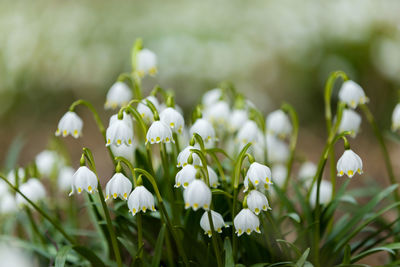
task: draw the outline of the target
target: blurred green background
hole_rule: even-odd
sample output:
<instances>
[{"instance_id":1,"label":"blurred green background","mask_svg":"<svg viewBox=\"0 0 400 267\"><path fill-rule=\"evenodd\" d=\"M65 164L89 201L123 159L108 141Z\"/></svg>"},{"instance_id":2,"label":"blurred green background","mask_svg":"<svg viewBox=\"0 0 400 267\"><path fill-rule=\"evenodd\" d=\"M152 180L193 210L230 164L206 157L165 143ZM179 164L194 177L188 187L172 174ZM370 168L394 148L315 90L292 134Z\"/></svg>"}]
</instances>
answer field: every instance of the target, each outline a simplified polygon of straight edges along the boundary
<instances>
[{"instance_id":1,"label":"blurred green background","mask_svg":"<svg viewBox=\"0 0 400 267\"><path fill-rule=\"evenodd\" d=\"M317 154L323 135L323 85L331 70L342 69L364 88L370 99L370 105L384 128L390 128L390 114L396 102L400 79L400 2L363 0L353 1L131 1L40 1L0 1L0 115L1 131L0 146L2 163L14 137L21 134L24 141L22 163L31 159L46 146L49 137L53 135L59 119L74 99L82 98L92 101L101 111L107 91L121 72L130 70L130 49L135 39L142 36L145 46L158 54L159 74L154 78L145 78L144 87L148 92L155 84L175 89L178 104L189 110L205 90L213 88L221 81L230 80L261 109L266 112L278 108L283 101L291 102L298 111L303 130L300 137L304 137L303 147L315 146ZM88 112L82 110L81 115L85 122L84 139L75 145L78 151L85 142L93 145L102 138L96 133ZM101 112L105 122L111 113Z\"/></svg>"}]
</instances>

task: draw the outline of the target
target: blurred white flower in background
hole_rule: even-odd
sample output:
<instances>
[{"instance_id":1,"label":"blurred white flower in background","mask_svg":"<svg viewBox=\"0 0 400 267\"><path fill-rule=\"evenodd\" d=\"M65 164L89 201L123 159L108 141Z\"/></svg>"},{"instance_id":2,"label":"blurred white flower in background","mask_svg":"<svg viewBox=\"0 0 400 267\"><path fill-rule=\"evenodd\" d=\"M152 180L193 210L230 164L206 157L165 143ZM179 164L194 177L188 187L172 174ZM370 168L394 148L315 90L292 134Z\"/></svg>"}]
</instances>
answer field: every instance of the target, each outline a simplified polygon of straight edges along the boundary
<instances>
[{"instance_id":1,"label":"blurred white flower in background","mask_svg":"<svg viewBox=\"0 0 400 267\"><path fill-rule=\"evenodd\" d=\"M38 264L25 250L18 248L11 243L13 242L8 242L2 241L0 244L0 256L1 258L0 267L12 266L25 267L34 267L39 266Z\"/></svg>"}]
</instances>

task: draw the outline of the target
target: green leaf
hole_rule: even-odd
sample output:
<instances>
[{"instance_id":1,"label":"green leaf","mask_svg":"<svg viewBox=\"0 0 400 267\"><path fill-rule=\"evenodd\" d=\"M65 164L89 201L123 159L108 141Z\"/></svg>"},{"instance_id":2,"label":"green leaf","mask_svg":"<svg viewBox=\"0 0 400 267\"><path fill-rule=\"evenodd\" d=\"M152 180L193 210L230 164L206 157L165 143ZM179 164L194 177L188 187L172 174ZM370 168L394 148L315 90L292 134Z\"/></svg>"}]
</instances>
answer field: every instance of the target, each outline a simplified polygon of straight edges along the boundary
<instances>
[{"instance_id":1,"label":"green leaf","mask_svg":"<svg viewBox=\"0 0 400 267\"><path fill-rule=\"evenodd\" d=\"M155 267L159 266L160 261L161 257L164 240L165 234L166 226L167 225L163 224L159 233L156 243L154 251L154 254L151 266Z\"/></svg>"},{"instance_id":2,"label":"green leaf","mask_svg":"<svg viewBox=\"0 0 400 267\"><path fill-rule=\"evenodd\" d=\"M344 251L343 264L349 264L350 262L351 252L351 248L349 244L347 244Z\"/></svg>"},{"instance_id":3,"label":"green leaf","mask_svg":"<svg viewBox=\"0 0 400 267\"><path fill-rule=\"evenodd\" d=\"M73 246L69 245L62 247L58 252L55 259L55 267L64 267L66 260L67 257L69 252L73 249Z\"/></svg>"},{"instance_id":4,"label":"green leaf","mask_svg":"<svg viewBox=\"0 0 400 267\"><path fill-rule=\"evenodd\" d=\"M230 240L227 236L224 241L225 259L225 267L231 267L235 266L234 261L233 255L232 252L232 248Z\"/></svg>"},{"instance_id":5,"label":"green leaf","mask_svg":"<svg viewBox=\"0 0 400 267\"><path fill-rule=\"evenodd\" d=\"M307 248L306 250L296 263L296 267L303 267L309 254L310 250L310 248Z\"/></svg>"},{"instance_id":6,"label":"green leaf","mask_svg":"<svg viewBox=\"0 0 400 267\"><path fill-rule=\"evenodd\" d=\"M294 250L298 257L302 256L301 255L301 252L298 247L297 247L292 243L286 240L281 239L277 239L275 240L279 243L283 243L288 244L292 249L293 247L293 252Z\"/></svg>"},{"instance_id":7,"label":"green leaf","mask_svg":"<svg viewBox=\"0 0 400 267\"><path fill-rule=\"evenodd\" d=\"M135 256L136 258L137 250L133 243L125 238L121 237L117 237L118 241L124 246L134 260Z\"/></svg>"},{"instance_id":8,"label":"green leaf","mask_svg":"<svg viewBox=\"0 0 400 267\"><path fill-rule=\"evenodd\" d=\"M225 191L224 191L220 189L212 189L211 192L212 190L212 194L217 195L223 195L228 197L229 198L233 198L233 196Z\"/></svg>"},{"instance_id":9,"label":"green leaf","mask_svg":"<svg viewBox=\"0 0 400 267\"><path fill-rule=\"evenodd\" d=\"M400 250L400 243L393 243L380 247L374 248L364 251L357 255L351 258L351 263L354 263L367 256L378 252L385 251L393 255L395 254L395 251L393 250Z\"/></svg>"},{"instance_id":10,"label":"green leaf","mask_svg":"<svg viewBox=\"0 0 400 267\"><path fill-rule=\"evenodd\" d=\"M73 246L73 248L74 250L86 259L93 265L91 266L102 267L106 267L106 266L101 259L88 248L83 246L76 246L77 245Z\"/></svg>"},{"instance_id":11,"label":"green leaf","mask_svg":"<svg viewBox=\"0 0 400 267\"><path fill-rule=\"evenodd\" d=\"M25 141L21 134L18 134L13 140L9 148L4 161L5 163L5 168L6 170L10 170L14 168L16 166L18 159L18 157L25 143Z\"/></svg>"},{"instance_id":12,"label":"green leaf","mask_svg":"<svg viewBox=\"0 0 400 267\"><path fill-rule=\"evenodd\" d=\"M296 213L292 212L293 213L289 213L283 216L288 217L295 221L295 222L300 223L301 221L301 220L300 216Z\"/></svg>"}]
</instances>

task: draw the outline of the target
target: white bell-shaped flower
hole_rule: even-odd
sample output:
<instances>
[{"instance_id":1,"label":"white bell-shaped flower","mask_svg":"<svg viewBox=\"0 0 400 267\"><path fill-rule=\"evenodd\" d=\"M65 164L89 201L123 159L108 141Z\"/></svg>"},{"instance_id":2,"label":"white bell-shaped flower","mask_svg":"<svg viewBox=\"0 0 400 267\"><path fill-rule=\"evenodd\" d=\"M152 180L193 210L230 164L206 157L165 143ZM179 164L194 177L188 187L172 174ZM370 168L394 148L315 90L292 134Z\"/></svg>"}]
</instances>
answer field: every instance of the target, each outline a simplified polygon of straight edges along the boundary
<instances>
[{"instance_id":1,"label":"white bell-shaped flower","mask_svg":"<svg viewBox=\"0 0 400 267\"><path fill-rule=\"evenodd\" d=\"M319 200L319 204L321 204L321 205L329 203L331 201L332 193L332 185L330 181L322 180L321 179L320 189ZM317 186L315 182L310 195L310 204L314 209L315 207L315 206L317 195Z\"/></svg>"},{"instance_id":2,"label":"white bell-shaped flower","mask_svg":"<svg viewBox=\"0 0 400 267\"><path fill-rule=\"evenodd\" d=\"M197 169L192 165L186 165L176 174L175 183L174 187L175 186L177 188L181 186L184 188L187 188L192 181L196 179Z\"/></svg>"},{"instance_id":3,"label":"white bell-shaped flower","mask_svg":"<svg viewBox=\"0 0 400 267\"><path fill-rule=\"evenodd\" d=\"M152 111L151 110L146 104L146 100L149 100L155 107L157 111L160 111L160 105L156 97L152 96L149 96L144 99L138 104L137 109L138 113L140 114L143 119L143 120L145 123L149 123L153 121L154 120L154 116Z\"/></svg>"},{"instance_id":4,"label":"white bell-shaped flower","mask_svg":"<svg viewBox=\"0 0 400 267\"><path fill-rule=\"evenodd\" d=\"M149 75L154 76L157 72L157 57L155 53L148 49L143 49L138 52L137 57L137 67L136 71L140 77L143 77L148 74Z\"/></svg>"},{"instance_id":5,"label":"white bell-shaped flower","mask_svg":"<svg viewBox=\"0 0 400 267\"><path fill-rule=\"evenodd\" d=\"M273 135L268 133L266 136L266 140L267 152L269 162L274 163L285 163L288 159L290 153L288 145L284 142Z\"/></svg>"},{"instance_id":6,"label":"white bell-shaped flower","mask_svg":"<svg viewBox=\"0 0 400 267\"><path fill-rule=\"evenodd\" d=\"M222 233L222 228L224 227L228 227L227 223L226 225L223 218L221 214L212 210L211 211L211 215L214 231L219 232L217 233ZM200 225L203 230L204 230L204 234L206 234L210 237L212 236L212 232L208 216L208 211L205 211L202 216L200 220Z\"/></svg>"},{"instance_id":7,"label":"white bell-shaped flower","mask_svg":"<svg viewBox=\"0 0 400 267\"><path fill-rule=\"evenodd\" d=\"M270 113L267 117L266 122L266 127L268 131L268 132L281 138L284 138L290 135L292 131L292 126L289 118L287 114L283 111L279 109Z\"/></svg>"},{"instance_id":8,"label":"white bell-shaped flower","mask_svg":"<svg viewBox=\"0 0 400 267\"><path fill-rule=\"evenodd\" d=\"M230 131L234 132L242 128L242 127L248 120L248 115L246 110L240 109L235 109L231 114L230 118L229 119L229 127Z\"/></svg>"},{"instance_id":9,"label":"white bell-shaped flower","mask_svg":"<svg viewBox=\"0 0 400 267\"><path fill-rule=\"evenodd\" d=\"M171 130L177 133L182 134L183 129L184 125L184 119L182 115L176 110L173 108L169 107L165 109L160 113L160 121L164 122L167 125L171 128Z\"/></svg>"},{"instance_id":10,"label":"white bell-shaped flower","mask_svg":"<svg viewBox=\"0 0 400 267\"><path fill-rule=\"evenodd\" d=\"M49 177L60 167L64 164L64 161L57 152L49 150L44 150L37 155L35 159L35 163L40 174L44 176Z\"/></svg>"},{"instance_id":11,"label":"white bell-shaped flower","mask_svg":"<svg viewBox=\"0 0 400 267\"><path fill-rule=\"evenodd\" d=\"M82 166L78 168L78 169L74 174L72 180L73 178L72 185L72 189L69 195L71 196L75 193L75 189L79 194L84 190L91 194L95 192L97 192L98 180L95 173L85 166Z\"/></svg>"},{"instance_id":12,"label":"white bell-shaped flower","mask_svg":"<svg viewBox=\"0 0 400 267\"><path fill-rule=\"evenodd\" d=\"M184 192L184 196L185 208L187 209L191 207L192 207L194 211L198 210L200 208L204 208L202 209L208 210L210 207L212 195L210 188L201 180L197 179L193 180L195 181L192 181Z\"/></svg>"},{"instance_id":13,"label":"white bell-shaped flower","mask_svg":"<svg viewBox=\"0 0 400 267\"><path fill-rule=\"evenodd\" d=\"M127 105L132 98L132 92L130 88L123 82L115 82L112 86L107 93L106 97L106 101L104 105L105 109L114 109Z\"/></svg>"},{"instance_id":14,"label":"white bell-shaped flower","mask_svg":"<svg viewBox=\"0 0 400 267\"><path fill-rule=\"evenodd\" d=\"M16 199L14 195L7 192L7 193L1 195L0 202L0 214L9 214L14 213L17 211L17 207L18 207Z\"/></svg>"},{"instance_id":15,"label":"white bell-shaped flower","mask_svg":"<svg viewBox=\"0 0 400 267\"><path fill-rule=\"evenodd\" d=\"M211 123L208 121L202 118L200 118L196 120L196 121L192 126L190 129L190 136L193 136L194 133L196 133L200 135L205 142L211 141L215 139L216 135L215 136L215 131Z\"/></svg>"},{"instance_id":16,"label":"white bell-shaped flower","mask_svg":"<svg viewBox=\"0 0 400 267\"><path fill-rule=\"evenodd\" d=\"M209 176L209 186L215 188L217 188L219 185L218 175L217 174L211 167L207 166L207 168Z\"/></svg>"},{"instance_id":17,"label":"white bell-shaped flower","mask_svg":"<svg viewBox=\"0 0 400 267\"><path fill-rule=\"evenodd\" d=\"M131 115L126 113L127 112L123 112L123 116L122 119L132 130L133 128L133 124L132 122L133 120ZM109 122L109 126L113 124L114 122L118 121L118 114L115 114L111 116Z\"/></svg>"},{"instance_id":18,"label":"white bell-shaped flower","mask_svg":"<svg viewBox=\"0 0 400 267\"><path fill-rule=\"evenodd\" d=\"M134 162L134 153L135 149L134 144L129 146L125 144L121 144L120 146L117 146L113 144L111 144L110 147L114 157L122 157L126 159L131 163L133 164Z\"/></svg>"},{"instance_id":19,"label":"white bell-shaped flower","mask_svg":"<svg viewBox=\"0 0 400 267\"><path fill-rule=\"evenodd\" d=\"M247 120L241 127L237 134L236 139L239 142L244 145L248 143L250 143L255 144L258 140L260 130L255 122L251 120Z\"/></svg>"},{"instance_id":20,"label":"white bell-shaped flower","mask_svg":"<svg viewBox=\"0 0 400 267\"><path fill-rule=\"evenodd\" d=\"M106 186L106 195L105 200L107 200L111 197L115 199L118 197L121 199L126 200L132 189L132 184L130 180L124 175L121 173L116 172L113 176L108 182Z\"/></svg>"},{"instance_id":21,"label":"white bell-shaped flower","mask_svg":"<svg viewBox=\"0 0 400 267\"><path fill-rule=\"evenodd\" d=\"M261 234L259 226L260 224L259 218L250 210L251 209L245 208L238 213L234 219L235 234L236 233L240 237L243 233L247 233L249 235L254 231Z\"/></svg>"},{"instance_id":22,"label":"white bell-shaped flower","mask_svg":"<svg viewBox=\"0 0 400 267\"><path fill-rule=\"evenodd\" d=\"M61 168L58 175L58 186L60 190L65 191L70 190L72 185L73 180L73 176L75 172L75 171L72 167L66 166L65 166Z\"/></svg>"},{"instance_id":23,"label":"white bell-shaped flower","mask_svg":"<svg viewBox=\"0 0 400 267\"><path fill-rule=\"evenodd\" d=\"M354 109L360 104L364 104L368 102L368 98L366 96L362 87L353 81L351 80L346 80L342 85L339 91L339 100L345 102L350 108Z\"/></svg>"},{"instance_id":24,"label":"white bell-shaped flower","mask_svg":"<svg viewBox=\"0 0 400 267\"><path fill-rule=\"evenodd\" d=\"M261 188L264 186L267 190L272 183L271 180L271 172L270 168L262 164L255 162L250 165L245 178L245 187L244 191L245 193L248 189L248 182L251 182L254 187Z\"/></svg>"},{"instance_id":25,"label":"white bell-shaped flower","mask_svg":"<svg viewBox=\"0 0 400 267\"><path fill-rule=\"evenodd\" d=\"M106 131L106 137L107 141L106 146L110 146L112 144L116 146L120 146L124 143L128 146L132 145L133 135L133 131L129 124L122 120L117 119L116 121L109 125L109 126Z\"/></svg>"},{"instance_id":26,"label":"white bell-shaped flower","mask_svg":"<svg viewBox=\"0 0 400 267\"><path fill-rule=\"evenodd\" d=\"M192 149L198 149L198 147L192 146L187 146L186 148L181 151L178 155L177 160L177 167L183 167L187 165L188 165L188 160L190 156L191 154L192 156L193 161L192 165L196 167L201 166L201 161L198 155L194 153L191 152Z\"/></svg>"},{"instance_id":27,"label":"white bell-shaped flower","mask_svg":"<svg viewBox=\"0 0 400 267\"><path fill-rule=\"evenodd\" d=\"M284 186L286 180L287 172L287 168L285 165L281 164L276 164L271 168L272 176L272 182L276 185L281 188Z\"/></svg>"},{"instance_id":28,"label":"white bell-shaped flower","mask_svg":"<svg viewBox=\"0 0 400 267\"><path fill-rule=\"evenodd\" d=\"M27 182L21 185L20 185L19 189L21 192L23 194L30 200L35 203L45 198L46 194L46 193L45 189L43 185L38 179L34 178L30 178ZM19 194L17 194L16 197L17 204L20 205L27 204L27 201Z\"/></svg>"},{"instance_id":29,"label":"white bell-shaped flower","mask_svg":"<svg viewBox=\"0 0 400 267\"><path fill-rule=\"evenodd\" d=\"M147 210L154 211L155 211L154 197L144 186L140 185L135 188L130 195L128 199L128 207L133 216L138 212L142 211L144 214Z\"/></svg>"},{"instance_id":30,"label":"white bell-shaped flower","mask_svg":"<svg viewBox=\"0 0 400 267\"><path fill-rule=\"evenodd\" d=\"M340 133L346 131L350 131L353 138L356 136L359 131L360 126L361 122L361 116L356 112L351 109L344 109L343 112L342 118L339 127L338 132Z\"/></svg>"},{"instance_id":31,"label":"white bell-shaped flower","mask_svg":"<svg viewBox=\"0 0 400 267\"><path fill-rule=\"evenodd\" d=\"M249 209L257 215L262 211L260 210L266 211L271 209L267 198L264 194L256 190L251 190L248 195L247 198L247 204Z\"/></svg>"},{"instance_id":32,"label":"white bell-shaped flower","mask_svg":"<svg viewBox=\"0 0 400 267\"><path fill-rule=\"evenodd\" d=\"M7 179L11 184L16 185L16 180L17 182L16 175L16 169L12 170L7 174ZM25 175L25 172L23 168L18 168L17 172L18 176L18 180L19 184L21 184L23 179Z\"/></svg>"},{"instance_id":33,"label":"white bell-shaped flower","mask_svg":"<svg viewBox=\"0 0 400 267\"><path fill-rule=\"evenodd\" d=\"M298 178L299 176L300 180L305 181L313 178L316 174L317 170L317 166L312 162L306 162L301 165L301 166L298 173Z\"/></svg>"},{"instance_id":34,"label":"white bell-shaped flower","mask_svg":"<svg viewBox=\"0 0 400 267\"><path fill-rule=\"evenodd\" d=\"M82 120L76 113L72 111L68 111L67 113L63 115L58 124L58 127L55 133L56 137L61 135L64 137L70 135L76 138L80 137L82 134L83 121Z\"/></svg>"},{"instance_id":35,"label":"white bell-shaped flower","mask_svg":"<svg viewBox=\"0 0 400 267\"><path fill-rule=\"evenodd\" d=\"M392 127L391 125L392 131L395 131L399 129L400 127L400 103L395 106L395 107L392 114Z\"/></svg>"},{"instance_id":36,"label":"white bell-shaped flower","mask_svg":"<svg viewBox=\"0 0 400 267\"><path fill-rule=\"evenodd\" d=\"M146 137L146 145L149 141L151 143L149 144L162 143L160 142L167 143L174 142L172 135L172 132L168 125L161 121L154 121L150 127L149 128Z\"/></svg>"},{"instance_id":37,"label":"white bell-shaped flower","mask_svg":"<svg viewBox=\"0 0 400 267\"><path fill-rule=\"evenodd\" d=\"M347 149L339 159L337 163L337 175L341 177L345 174L350 178L351 178L357 173L362 174L363 172L363 166L361 158L354 152L350 149Z\"/></svg>"},{"instance_id":38,"label":"white bell-shaped flower","mask_svg":"<svg viewBox=\"0 0 400 267\"><path fill-rule=\"evenodd\" d=\"M226 125L230 117L230 109L229 104L225 101L218 101L207 107L204 111L204 118L205 118L209 121L215 125Z\"/></svg>"},{"instance_id":39,"label":"white bell-shaped flower","mask_svg":"<svg viewBox=\"0 0 400 267\"><path fill-rule=\"evenodd\" d=\"M220 88L217 88L210 90L205 93L202 98L202 104L206 107L210 106L217 102L221 99L222 95L222 91Z\"/></svg>"}]
</instances>

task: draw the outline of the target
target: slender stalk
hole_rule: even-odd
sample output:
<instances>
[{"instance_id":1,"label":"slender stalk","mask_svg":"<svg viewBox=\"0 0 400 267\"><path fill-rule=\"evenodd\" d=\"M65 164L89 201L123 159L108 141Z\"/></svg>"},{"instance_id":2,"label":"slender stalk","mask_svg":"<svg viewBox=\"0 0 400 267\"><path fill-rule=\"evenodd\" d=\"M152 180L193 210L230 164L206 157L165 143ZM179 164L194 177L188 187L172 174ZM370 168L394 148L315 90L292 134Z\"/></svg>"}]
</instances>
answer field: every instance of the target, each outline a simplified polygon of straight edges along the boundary
<instances>
[{"instance_id":1,"label":"slender stalk","mask_svg":"<svg viewBox=\"0 0 400 267\"><path fill-rule=\"evenodd\" d=\"M37 236L38 237L41 244L42 245L44 246L46 242L45 241L44 237L40 232L38 228L30 210L28 207L25 207L25 210L27 215L33 232L33 236Z\"/></svg>"}]
</instances>

